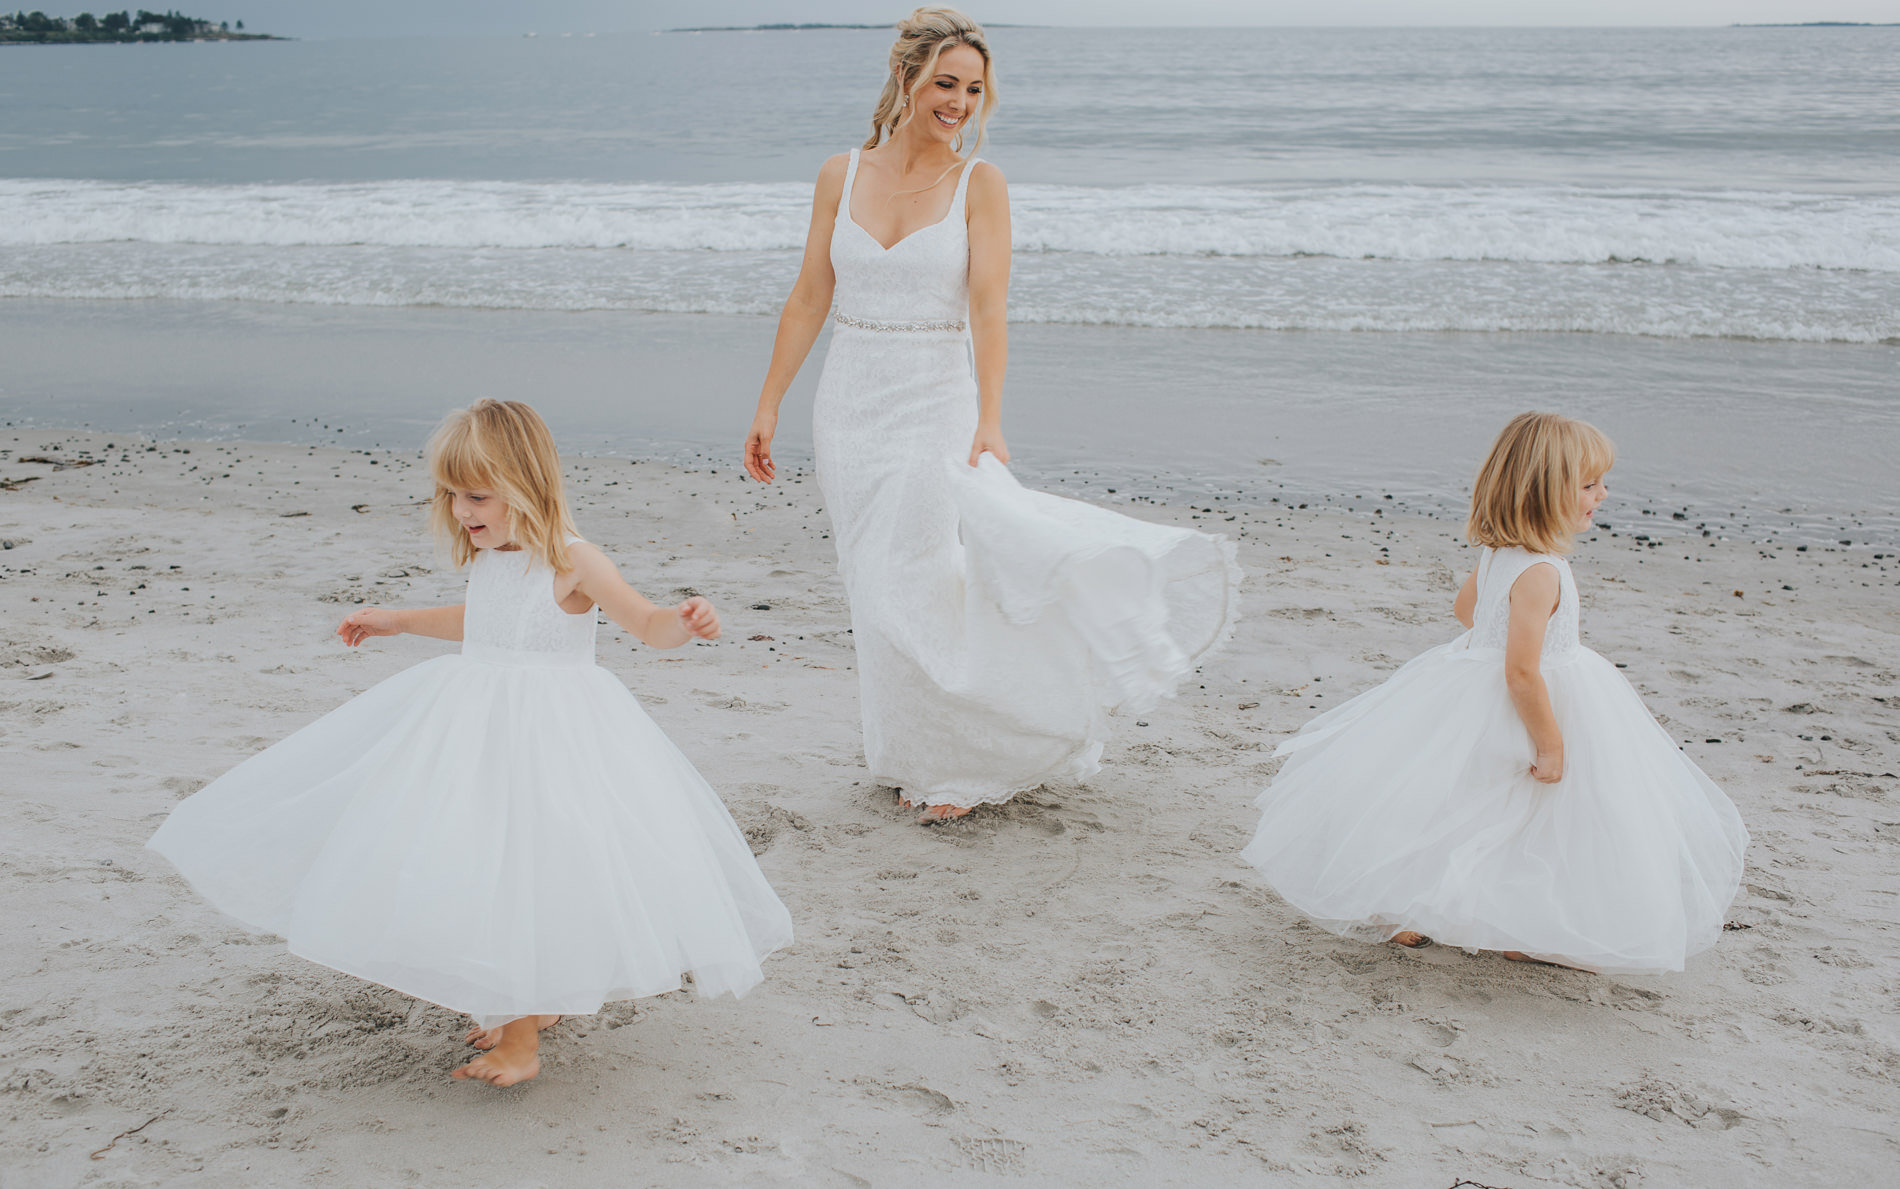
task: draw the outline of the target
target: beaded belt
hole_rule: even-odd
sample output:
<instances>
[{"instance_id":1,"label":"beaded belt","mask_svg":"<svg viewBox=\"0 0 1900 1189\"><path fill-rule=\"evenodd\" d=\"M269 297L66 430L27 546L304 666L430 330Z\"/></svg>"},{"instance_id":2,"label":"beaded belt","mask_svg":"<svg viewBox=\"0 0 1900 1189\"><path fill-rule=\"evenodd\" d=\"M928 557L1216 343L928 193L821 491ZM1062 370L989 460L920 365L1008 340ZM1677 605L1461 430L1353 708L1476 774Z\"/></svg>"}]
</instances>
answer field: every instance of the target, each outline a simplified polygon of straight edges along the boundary
<instances>
[{"instance_id":1,"label":"beaded belt","mask_svg":"<svg viewBox=\"0 0 1900 1189\"><path fill-rule=\"evenodd\" d=\"M876 332L902 332L917 333L940 332L963 332L967 324L962 320L883 321L857 318L841 312L835 315L835 322L839 325Z\"/></svg>"}]
</instances>

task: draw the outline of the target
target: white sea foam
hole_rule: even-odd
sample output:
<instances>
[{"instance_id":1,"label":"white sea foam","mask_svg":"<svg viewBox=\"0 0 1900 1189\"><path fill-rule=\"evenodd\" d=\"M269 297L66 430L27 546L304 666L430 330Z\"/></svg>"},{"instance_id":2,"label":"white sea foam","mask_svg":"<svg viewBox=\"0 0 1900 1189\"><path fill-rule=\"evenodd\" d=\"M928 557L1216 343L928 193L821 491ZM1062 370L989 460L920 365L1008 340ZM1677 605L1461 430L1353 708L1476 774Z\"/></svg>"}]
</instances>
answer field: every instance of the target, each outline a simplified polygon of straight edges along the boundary
<instances>
[{"instance_id":1,"label":"white sea foam","mask_svg":"<svg viewBox=\"0 0 1900 1189\"><path fill-rule=\"evenodd\" d=\"M701 250L740 252L797 247L802 241L808 216L809 190L788 184L670 185L545 184L417 181L328 184L195 186L178 184L0 180L0 246L129 241L153 243L288 247L360 245L443 248Z\"/></svg>"},{"instance_id":2,"label":"white sea foam","mask_svg":"<svg viewBox=\"0 0 1900 1189\"><path fill-rule=\"evenodd\" d=\"M1724 268L1813 268L1900 272L1900 196L1813 195L1740 191L1702 192L1538 186L1435 187L1355 185L1303 188L1181 186L1083 187L1028 184L1012 191L1016 250L1104 255L1330 256L1344 259L1521 261L1546 263L1669 262ZM0 180L0 246L123 241L243 246L341 246L540 249L567 248L742 252L796 249L803 244L810 192L803 184L647 184L450 182L444 181L208 186L80 181Z\"/></svg>"},{"instance_id":3,"label":"white sea foam","mask_svg":"<svg viewBox=\"0 0 1900 1189\"><path fill-rule=\"evenodd\" d=\"M1900 341L1900 198L1747 194L1672 194L1544 188L1341 187L1292 191L1203 187L1102 189L1024 185L1013 195L1018 257L1010 306L1017 321L1229 328L1476 331L1531 330L1857 342ZM326 304L773 314L796 274L810 199L801 185L633 185L413 182L342 185L217 186L0 181L0 297L173 298Z\"/></svg>"}]
</instances>

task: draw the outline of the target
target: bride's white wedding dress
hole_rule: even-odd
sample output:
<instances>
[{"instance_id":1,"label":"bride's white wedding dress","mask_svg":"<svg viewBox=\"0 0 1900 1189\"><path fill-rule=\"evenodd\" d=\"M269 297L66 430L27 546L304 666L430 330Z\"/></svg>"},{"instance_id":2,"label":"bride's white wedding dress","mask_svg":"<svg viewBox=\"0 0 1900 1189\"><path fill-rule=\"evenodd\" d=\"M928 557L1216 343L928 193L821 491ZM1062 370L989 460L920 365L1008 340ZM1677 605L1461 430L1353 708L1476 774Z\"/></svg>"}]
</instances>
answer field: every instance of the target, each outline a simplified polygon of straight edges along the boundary
<instances>
[{"instance_id":1,"label":"bride's white wedding dress","mask_svg":"<svg viewBox=\"0 0 1900 1189\"><path fill-rule=\"evenodd\" d=\"M902 789L912 802L966 806L998 801L1051 780L1084 778L1097 769L1112 712L1138 712L1172 690L1230 632L1240 575L1226 538L1134 520L1084 503L1026 490L994 456L967 465L980 410L968 336L967 164L946 217L886 249L850 217L859 157L853 150L831 241L838 314L816 397L814 433L817 466L851 607L867 764L876 782Z\"/></svg>"}]
</instances>

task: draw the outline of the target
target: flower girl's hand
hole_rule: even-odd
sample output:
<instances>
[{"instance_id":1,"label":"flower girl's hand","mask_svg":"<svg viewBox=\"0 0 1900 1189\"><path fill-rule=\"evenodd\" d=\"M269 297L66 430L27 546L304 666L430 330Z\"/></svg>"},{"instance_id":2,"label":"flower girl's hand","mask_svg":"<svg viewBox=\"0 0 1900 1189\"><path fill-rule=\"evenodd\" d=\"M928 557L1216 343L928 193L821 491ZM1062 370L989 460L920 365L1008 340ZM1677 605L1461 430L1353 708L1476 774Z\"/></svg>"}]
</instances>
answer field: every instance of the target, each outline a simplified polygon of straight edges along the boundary
<instances>
[{"instance_id":1,"label":"flower girl's hand","mask_svg":"<svg viewBox=\"0 0 1900 1189\"><path fill-rule=\"evenodd\" d=\"M1530 770L1532 777L1542 783L1551 784L1559 782L1563 776L1564 758L1562 748L1551 751L1539 751Z\"/></svg>"},{"instance_id":2,"label":"flower girl's hand","mask_svg":"<svg viewBox=\"0 0 1900 1189\"><path fill-rule=\"evenodd\" d=\"M346 644L353 647L370 637L400 634L401 630L397 623L396 613L386 609L367 607L353 612L344 619L336 631Z\"/></svg>"},{"instance_id":3,"label":"flower girl's hand","mask_svg":"<svg viewBox=\"0 0 1900 1189\"><path fill-rule=\"evenodd\" d=\"M972 467L977 467L981 455L986 452L995 456L998 461L1007 464L1010 457L1004 437L999 427L980 425L974 438L968 464Z\"/></svg>"},{"instance_id":4,"label":"flower girl's hand","mask_svg":"<svg viewBox=\"0 0 1900 1189\"><path fill-rule=\"evenodd\" d=\"M720 624L718 615L712 604L706 598L695 596L681 603L677 609L680 620L690 635L704 639L716 639L720 634Z\"/></svg>"}]
</instances>

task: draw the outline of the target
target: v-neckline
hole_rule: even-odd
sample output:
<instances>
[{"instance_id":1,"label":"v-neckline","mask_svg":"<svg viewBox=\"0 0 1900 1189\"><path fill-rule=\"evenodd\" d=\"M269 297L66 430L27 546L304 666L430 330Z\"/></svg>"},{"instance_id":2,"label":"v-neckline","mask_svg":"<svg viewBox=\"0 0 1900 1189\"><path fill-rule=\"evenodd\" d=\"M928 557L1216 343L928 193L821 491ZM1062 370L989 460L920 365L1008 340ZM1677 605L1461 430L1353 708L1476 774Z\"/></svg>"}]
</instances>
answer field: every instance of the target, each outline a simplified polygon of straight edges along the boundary
<instances>
[{"instance_id":1,"label":"v-neckline","mask_svg":"<svg viewBox=\"0 0 1900 1189\"><path fill-rule=\"evenodd\" d=\"M963 179L960 173L948 209L936 220L904 235L887 247L872 233L856 220L851 208L855 189L856 173L862 161L861 154L852 167L850 184L843 196L842 205L846 221L862 233L886 255L917 236L946 223L955 210ZM971 162L965 161L960 169L967 170Z\"/></svg>"}]
</instances>

